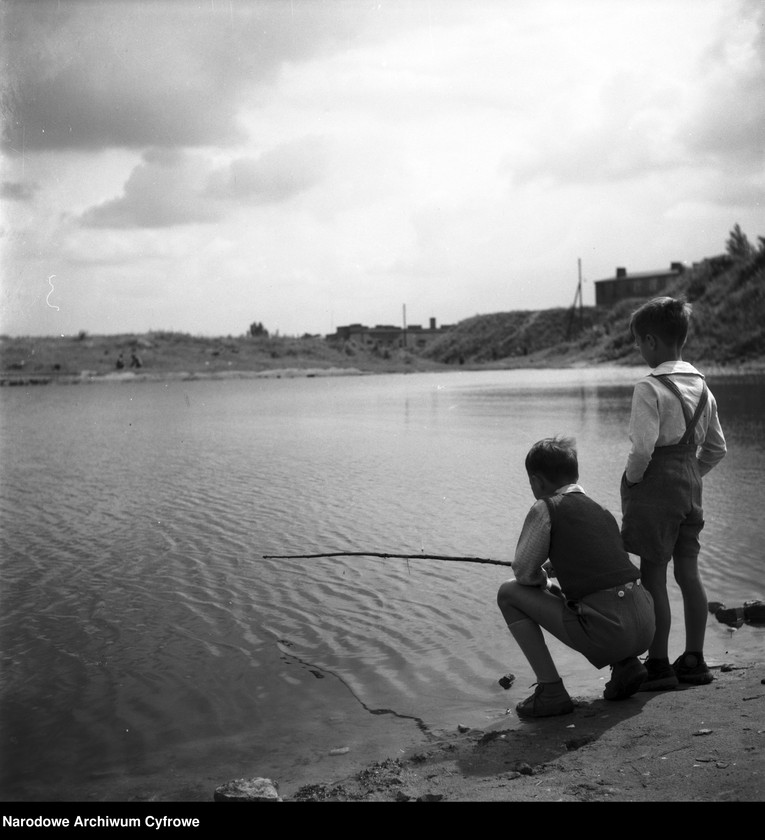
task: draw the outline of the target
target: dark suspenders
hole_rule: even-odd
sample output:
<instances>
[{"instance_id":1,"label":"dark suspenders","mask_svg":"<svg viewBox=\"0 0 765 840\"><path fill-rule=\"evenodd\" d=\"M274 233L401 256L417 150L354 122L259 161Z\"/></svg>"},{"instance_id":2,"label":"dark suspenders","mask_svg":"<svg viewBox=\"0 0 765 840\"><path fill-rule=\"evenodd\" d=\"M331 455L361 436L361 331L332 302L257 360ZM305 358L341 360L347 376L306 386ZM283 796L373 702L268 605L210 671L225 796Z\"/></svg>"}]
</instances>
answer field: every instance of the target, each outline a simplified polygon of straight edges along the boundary
<instances>
[{"instance_id":1,"label":"dark suspenders","mask_svg":"<svg viewBox=\"0 0 765 840\"><path fill-rule=\"evenodd\" d=\"M686 445L694 444L694 431L702 412L705 407L708 400L708 389L705 382L703 384L703 390L694 414L682 396L676 384L667 373L653 376L677 396L681 403L683 412L686 422L686 428L684 436L679 443Z\"/></svg>"}]
</instances>

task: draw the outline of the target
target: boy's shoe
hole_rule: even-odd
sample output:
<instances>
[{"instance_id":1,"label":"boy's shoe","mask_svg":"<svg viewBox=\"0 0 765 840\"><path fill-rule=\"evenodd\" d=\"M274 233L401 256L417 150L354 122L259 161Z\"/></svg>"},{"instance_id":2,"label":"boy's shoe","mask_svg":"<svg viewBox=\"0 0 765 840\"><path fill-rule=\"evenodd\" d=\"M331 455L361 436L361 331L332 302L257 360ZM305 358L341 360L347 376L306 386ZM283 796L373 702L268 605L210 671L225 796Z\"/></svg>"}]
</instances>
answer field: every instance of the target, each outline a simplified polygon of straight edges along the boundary
<instances>
[{"instance_id":1,"label":"boy's shoe","mask_svg":"<svg viewBox=\"0 0 765 840\"><path fill-rule=\"evenodd\" d=\"M516 705L516 711L519 717L534 718L561 715L573 712L574 704L564 686L561 679L554 683L538 683L533 694Z\"/></svg>"},{"instance_id":2,"label":"boy's shoe","mask_svg":"<svg viewBox=\"0 0 765 840\"><path fill-rule=\"evenodd\" d=\"M685 653L674 662L672 667L679 682L697 685L704 685L712 682L714 678L703 658L693 654Z\"/></svg>"},{"instance_id":3,"label":"boy's shoe","mask_svg":"<svg viewBox=\"0 0 765 840\"><path fill-rule=\"evenodd\" d=\"M648 674L646 667L635 656L621 660L611 667L612 671L611 680L606 683L603 694L605 700L615 701L628 698L633 695L640 689Z\"/></svg>"},{"instance_id":4,"label":"boy's shoe","mask_svg":"<svg viewBox=\"0 0 765 840\"><path fill-rule=\"evenodd\" d=\"M673 666L668 663L657 663L649 659L645 663L647 674L638 691L659 691L676 689L679 684L677 675Z\"/></svg>"}]
</instances>

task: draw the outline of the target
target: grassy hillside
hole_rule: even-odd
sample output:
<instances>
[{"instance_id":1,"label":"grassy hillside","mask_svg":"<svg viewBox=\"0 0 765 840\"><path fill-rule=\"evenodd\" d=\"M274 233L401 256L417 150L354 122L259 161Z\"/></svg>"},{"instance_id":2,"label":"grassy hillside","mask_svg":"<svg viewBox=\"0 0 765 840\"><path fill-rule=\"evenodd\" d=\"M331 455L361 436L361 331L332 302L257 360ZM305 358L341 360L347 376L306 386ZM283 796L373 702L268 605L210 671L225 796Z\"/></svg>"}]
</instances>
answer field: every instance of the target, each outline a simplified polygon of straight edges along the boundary
<instances>
[{"instance_id":1,"label":"grassy hillside","mask_svg":"<svg viewBox=\"0 0 765 840\"><path fill-rule=\"evenodd\" d=\"M498 367L556 364L641 364L629 332L629 316L645 299L623 300L612 308L556 309L479 315L461 322L451 331L431 344L423 354L426 358L450 364L485 364ZM720 256L704 260L685 272L664 294L684 296L692 303L694 314L685 353L686 358L708 365L732 366L765 364L765 246L746 257Z\"/></svg>"},{"instance_id":2,"label":"grassy hillside","mask_svg":"<svg viewBox=\"0 0 765 840\"><path fill-rule=\"evenodd\" d=\"M424 357L452 364L525 363L546 358L550 353L569 353L584 336L600 336L605 318L605 314L591 307L573 313L570 309L557 308L537 311L515 311L475 316L459 323L450 331L437 339L422 352Z\"/></svg>"},{"instance_id":3,"label":"grassy hillside","mask_svg":"<svg viewBox=\"0 0 765 840\"><path fill-rule=\"evenodd\" d=\"M341 368L374 372L437 369L444 366L435 361L418 359L410 353L401 351L389 354L388 358L353 347L336 347L318 337L297 338L258 336L208 338L173 332L153 332L142 335L91 336L83 333L78 336L46 337L0 338L0 384L43 383L81 378L83 373L99 376L127 371L150 376L166 374L215 374L293 370L299 371ZM130 367L133 353L139 359L141 367ZM119 358L125 367L117 367Z\"/></svg>"}]
</instances>

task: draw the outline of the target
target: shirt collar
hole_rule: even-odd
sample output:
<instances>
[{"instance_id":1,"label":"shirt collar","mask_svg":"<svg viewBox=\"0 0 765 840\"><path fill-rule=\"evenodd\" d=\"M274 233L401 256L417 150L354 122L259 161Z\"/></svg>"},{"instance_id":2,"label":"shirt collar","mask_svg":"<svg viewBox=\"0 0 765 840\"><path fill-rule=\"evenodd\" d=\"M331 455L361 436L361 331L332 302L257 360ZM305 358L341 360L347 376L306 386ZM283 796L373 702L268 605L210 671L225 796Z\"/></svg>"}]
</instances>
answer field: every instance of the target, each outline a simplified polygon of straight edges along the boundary
<instances>
[{"instance_id":1,"label":"shirt collar","mask_svg":"<svg viewBox=\"0 0 765 840\"><path fill-rule=\"evenodd\" d=\"M676 373L677 374L690 374L704 377L694 366L687 362L682 360L670 360L662 363L652 370L650 375L659 375Z\"/></svg>"},{"instance_id":2,"label":"shirt collar","mask_svg":"<svg viewBox=\"0 0 765 840\"><path fill-rule=\"evenodd\" d=\"M585 493L584 489L577 482L572 484L564 485L560 487L555 491L555 495L560 495L575 492L581 493Z\"/></svg>"}]
</instances>

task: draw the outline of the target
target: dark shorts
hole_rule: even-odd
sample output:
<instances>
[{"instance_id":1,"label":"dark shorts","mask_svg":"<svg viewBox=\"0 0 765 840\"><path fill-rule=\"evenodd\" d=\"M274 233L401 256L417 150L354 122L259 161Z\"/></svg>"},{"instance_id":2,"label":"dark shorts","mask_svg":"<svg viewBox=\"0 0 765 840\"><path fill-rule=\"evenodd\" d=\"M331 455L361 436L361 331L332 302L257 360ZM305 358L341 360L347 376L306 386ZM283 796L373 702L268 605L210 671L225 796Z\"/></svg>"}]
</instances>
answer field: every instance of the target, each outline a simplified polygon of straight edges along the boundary
<instances>
[{"instance_id":1,"label":"dark shorts","mask_svg":"<svg viewBox=\"0 0 765 840\"><path fill-rule=\"evenodd\" d=\"M569 601L564 611L563 622L569 637L567 644L582 654L597 668L602 668L627 657L638 656L647 650L654 636L655 626L653 599L639 580L588 595L577 601Z\"/></svg>"},{"instance_id":2,"label":"dark shorts","mask_svg":"<svg viewBox=\"0 0 765 840\"><path fill-rule=\"evenodd\" d=\"M641 482L628 488L624 474L621 481L622 521L621 531L625 549L648 563L664 565L674 558L676 562L686 559L697 559L699 552L699 535L704 526L702 502L702 482L696 456L696 447L679 445L657 448L654 452Z\"/></svg>"}]
</instances>

